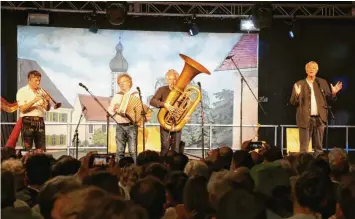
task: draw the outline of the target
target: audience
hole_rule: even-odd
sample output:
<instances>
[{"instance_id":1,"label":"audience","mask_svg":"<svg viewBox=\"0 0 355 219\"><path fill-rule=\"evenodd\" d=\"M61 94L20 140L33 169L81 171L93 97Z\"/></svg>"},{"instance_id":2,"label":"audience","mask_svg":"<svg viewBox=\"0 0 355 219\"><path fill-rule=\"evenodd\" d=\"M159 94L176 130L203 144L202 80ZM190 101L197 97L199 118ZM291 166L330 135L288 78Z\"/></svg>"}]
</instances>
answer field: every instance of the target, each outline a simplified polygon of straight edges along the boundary
<instances>
[{"instance_id":1,"label":"audience","mask_svg":"<svg viewBox=\"0 0 355 219\"><path fill-rule=\"evenodd\" d=\"M50 179L51 175L51 160L47 155L43 154L34 154L27 159L25 165L25 179L28 186L22 190L17 192L16 197L21 200L27 203L29 207L33 207L34 205L38 204L37 198L39 191L41 187L46 181Z\"/></svg>"},{"instance_id":2,"label":"audience","mask_svg":"<svg viewBox=\"0 0 355 219\"><path fill-rule=\"evenodd\" d=\"M70 156L65 155L56 160L51 156L42 152L29 153L22 158L12 149L2 148L2 170L1 177L2 205L1 214L3 218L56 219L224 219L279 219L283 218L302 219L355 219L355 175L351 170L347 154L343 149L335 148L330 152L315 156L309 153L291 154L283 157L278 147L266 145L259 149L251 149L246 142L241 150L232 151L231 147L223 147L212 150L205 160L191 160L181 152L168 151L167 155L162 157L156 151L146 151L139 154L136 162L130 157L121 158L117 164L111 163L106 167L90 167L91 152L80 161Z\"/></svg>"}]
</instances>

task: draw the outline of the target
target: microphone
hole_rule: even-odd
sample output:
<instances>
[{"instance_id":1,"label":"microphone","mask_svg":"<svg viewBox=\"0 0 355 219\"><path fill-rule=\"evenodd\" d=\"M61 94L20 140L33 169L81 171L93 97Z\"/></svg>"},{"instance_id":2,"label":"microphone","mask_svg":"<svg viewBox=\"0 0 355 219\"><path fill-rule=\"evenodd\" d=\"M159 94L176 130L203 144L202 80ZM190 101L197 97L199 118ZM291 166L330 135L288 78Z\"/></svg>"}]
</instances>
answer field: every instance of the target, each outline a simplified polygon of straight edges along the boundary
<instances>
[{"instance_id":1,"label":"microphone","mask_svg":"<svg viewBox=\"0 0 355 219\"><path fill-rule=\"evenodd\" d=\"M197 84L201 89L201 83L199 82L197 82Z\"/></svg>"},{"instance_id":2,"label":"microphone","mask_svg":"<svg viewBox=\"0 0 355 219\"><path fill-rule=\"evenodd\" d=\"M137 88L136 88L139 93L141 93L140 89L137 85Z\"/></svg>"},{"instance_id":3,"label":"microphone","mask_svg":"<svg viewBox=\"0 0 355 219\"><path fill-rule=\"evenodd\" d=\"M88 90L88 88L84 85L81 83L79 83L79 86L83 87L84 89Z\"/></svg>"}]
</instances>

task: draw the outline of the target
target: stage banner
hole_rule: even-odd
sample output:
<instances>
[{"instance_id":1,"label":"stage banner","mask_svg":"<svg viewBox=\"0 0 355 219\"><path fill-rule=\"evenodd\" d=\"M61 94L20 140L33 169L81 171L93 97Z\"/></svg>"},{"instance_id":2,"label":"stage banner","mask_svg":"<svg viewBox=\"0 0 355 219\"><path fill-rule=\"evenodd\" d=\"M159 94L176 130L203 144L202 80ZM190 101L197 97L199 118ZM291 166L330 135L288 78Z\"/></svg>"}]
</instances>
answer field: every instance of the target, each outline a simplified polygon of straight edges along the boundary
<instances>
[{"instance_id":1,"label":"stage banner","mask_svg":"<svg viewBox=\"0 0 355 219\"><path fill-rule=\"evenodd\" d=\"M299 129L297 128L286 128L286 133L287 143L286 141L287 148L287 152L300 152L300 148L299 133ZM308 149L308 152L311 152L312 150L312 142L310 141Z\"/></svg>"},{"instance_id":2,"label":"stage banner","mask_svg":"<svg viewBox=\"0 0 355 219\"><path fill-rule=\"evenodd\" d=\"M146 127L145 130L145 150L151 150L159 152L161 147L160 144L160 128L158 127ZM116 153L116 127L114 126L115 127L110 127L109 140L109 153ZM137 149L138 154L142 152L143 150L143 129L139 127L138 132L138 137L137 135L138 141L138 151ZM128 147L126 147L126 153L128 153Z\"/></svg>"}]
</instances>

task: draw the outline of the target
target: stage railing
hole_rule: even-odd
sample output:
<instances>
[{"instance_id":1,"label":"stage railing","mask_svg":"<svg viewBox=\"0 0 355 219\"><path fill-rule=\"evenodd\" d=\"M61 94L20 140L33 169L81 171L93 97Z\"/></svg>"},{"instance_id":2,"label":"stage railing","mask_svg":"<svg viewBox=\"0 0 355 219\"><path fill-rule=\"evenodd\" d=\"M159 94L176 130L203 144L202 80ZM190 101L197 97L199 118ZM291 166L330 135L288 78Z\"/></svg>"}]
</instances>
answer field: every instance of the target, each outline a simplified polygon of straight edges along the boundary
<instances>
[{"instance_id":1,"label":"stage railing","mask_svg":"<svg viewBox=\"0 0 355 219\"><path fill-rule=\"evenodd\" d=\"M63 146L55 145L48 145L47 148L49 150L66 150L66 154L68 154L75 149L71 142L73 133L77 123L62 123L46 122L46 135L50 135L55 134L55 130L50 128L51 126L55 126L57 131L61 129L61 134L66 136L65 142ZM283 151L286 149L284 144L285 134L285 128L296 128L296 125L260 125L260 129L261 128L273 129L273 139L268 141L274 143L274 145L280 146ZM204 139L208 138L208 141L205 141L205 151L210 150L219 146L214 143L214 134L213 129L220 128L239 128L239 125L223 124L204 124L206 137ZM349 148L350 141L349 140L349 129L355 129L355 126L350 126L330 125L328 129L345 129L345 140L346 144L344 149L347 151L355 151L355 142L353 148ZM101 150L105 151L107 147L103 145L94 145L90 146L79 146L79 150L88 150L86 149L95 150ZM100 126L106 125L105 123L97 122L91 123L84 123L80 126L86 126L85 130L88 130L89 125ZM197 144L197 146L193 147L185 147L185 150L202 150L201 146ZM159 123L147 123L146 126L149 127L159 127ZM254 125L243 125L242 128L252 128L254 129L258 126ZM86 134L84 138L79 133L79 138L82 140L87 141L89 140ZM201 127L201 124L188 124L185 126L190 126ZM15 123L2 122L1 125L15 125ZM22 146L18 144L17 148L22 148ZM114 123L111 123L110 126L115 125ZM238 133L239 136L239 130Z\"/></svg>"},{"instance_id":2,"label":"stage railing","mask_svg":"<svg viewBox=\"0 0 355 219\"><path fill-rule=\"evenodd\" d=\"M343 130L345 127L345 148L344 148L347 152L351 151L355 151L355 142L352 144L354 144L354 148L349 148L349 129L355 129L355 126L337 125L328 125L329 129L338 129L342 128ZM287 128L297 128L297 126L295 125L280 125L281 131L281 135L280 133L281 139L281 141L280 146L283 152L285 148L286 149L284 146L284 135L285 137L284 130ZM326 148L323 148L323 150L326 150ZM324 137L325 139L325 134ZM331 146L333 145L328 145ZM325 131L326 133L326 130Z\"/></svg>"}]
</instances>

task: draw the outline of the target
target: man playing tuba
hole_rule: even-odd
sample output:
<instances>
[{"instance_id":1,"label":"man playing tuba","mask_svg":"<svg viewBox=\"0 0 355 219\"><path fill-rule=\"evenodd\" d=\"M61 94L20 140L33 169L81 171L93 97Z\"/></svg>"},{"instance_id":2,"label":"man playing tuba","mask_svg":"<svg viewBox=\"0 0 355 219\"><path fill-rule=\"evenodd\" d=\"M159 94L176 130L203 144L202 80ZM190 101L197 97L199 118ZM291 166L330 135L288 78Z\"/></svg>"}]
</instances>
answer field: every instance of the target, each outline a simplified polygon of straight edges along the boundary
<instances>
[{"instance_id":1,"label":"man playing tuba","mask_svg":"<svg viewBox=\"0 0 355 219\"><path fill-rule=\"evenodd\" d=\"M164 103L167 98L170 92L174 87L178 79L179 75L176 70L172 69L171 69L166 73L165 78L168 84L168 86L163 86L159 88L153 97L150 101L150 105L151 105L158 108L165 108L169 111L171 111L175 110L173 105L172 107L169 103ZM179 152L179 147L181 139L181 130L176 132L169 132L171 131L164 129L161 125L160 129L161 149L161 156L165 156L169 149L169 138L171 138L171 150L175 150L175 151Z\"/></svg>"},{"instance_id":2,"label":"man playing tuba","mask_svg":"<svg viewBox=\"0 0 355 219\"><path fill-rule=\"evenodd\" d=\"M51 107L50 102L50 98L40 87L41 77L41 73L35 70L28 72L28 85L25 86L19 89L16 96L17 101L20 112L20 116L22 119L22 129L21 129L24 147L28 150L32 149L33 143L35 143L35 148L45 151L46 147L45 136L45 128L44 119L45 111L49 111Z\"/></svg>"}]
</instances>

